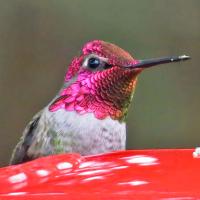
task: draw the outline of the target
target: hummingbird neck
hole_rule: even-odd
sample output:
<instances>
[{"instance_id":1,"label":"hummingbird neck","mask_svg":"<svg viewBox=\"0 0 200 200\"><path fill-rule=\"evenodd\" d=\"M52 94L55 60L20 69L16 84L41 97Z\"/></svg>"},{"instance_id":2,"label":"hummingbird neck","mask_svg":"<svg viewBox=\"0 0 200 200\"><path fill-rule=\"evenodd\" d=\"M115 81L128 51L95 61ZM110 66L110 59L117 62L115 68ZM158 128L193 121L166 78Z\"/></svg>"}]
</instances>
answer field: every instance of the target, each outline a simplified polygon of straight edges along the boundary
<instances>
[{"instance_id":1,"label":"hummingbird neck","mask_svg":"<svg viewBox=\"0 0 200 200\"><path fill-rule=\"evenodd\" d=\"M81 72L73 83L67 87L61 90L59 99L58 97L50 106L49 110L53 112L59 109L64 109L68 111L75 111L80 114L89 113L94 113L95 117L99 119L103 119L107 117L110 117L115 120L123 121L127 114L128 108L132 99L136 84L137 80L137 75L131 70L125 70L120 68L116 66L110 69L96 72L86 71Z\"/></svg>"}]
</instances>

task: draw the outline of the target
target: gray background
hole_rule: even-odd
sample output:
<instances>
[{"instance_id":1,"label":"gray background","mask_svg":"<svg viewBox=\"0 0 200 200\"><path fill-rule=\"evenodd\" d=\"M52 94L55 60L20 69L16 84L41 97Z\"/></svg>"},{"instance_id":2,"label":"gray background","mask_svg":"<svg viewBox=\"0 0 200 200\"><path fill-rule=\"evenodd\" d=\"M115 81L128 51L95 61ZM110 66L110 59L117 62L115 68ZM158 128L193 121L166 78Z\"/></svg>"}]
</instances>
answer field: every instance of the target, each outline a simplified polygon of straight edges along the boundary
<instances>
[{"instance_id":1,"label":"gray background","mask_svg":"<svg viewBox=\"0 0 200 200\"><path fill-rule=\"evenodd\" d=\"M83 44L89 40L96 39L101 39L115 43L127 50L138 59L177 54L188 54L192 56L192 60L184 63L177 63L148 69L140 76L133 103L130 109L128 120L128 149L155 148L186 148L200 145L200 77L199 59L200 39L200 0L194 0L137 0L126 0L122 1L114 0L103 0L99 1L89 0L80 1L76 0L71 1L63 0L12 0L6 1L0 0L0 92L1 96L0 103L0 166L5 165L9 159L12 150L19 138L26 124L36 112L42 108L55 94L61 85L66 69L72 57L76 55Z\"/></svg>"}]
</instances>

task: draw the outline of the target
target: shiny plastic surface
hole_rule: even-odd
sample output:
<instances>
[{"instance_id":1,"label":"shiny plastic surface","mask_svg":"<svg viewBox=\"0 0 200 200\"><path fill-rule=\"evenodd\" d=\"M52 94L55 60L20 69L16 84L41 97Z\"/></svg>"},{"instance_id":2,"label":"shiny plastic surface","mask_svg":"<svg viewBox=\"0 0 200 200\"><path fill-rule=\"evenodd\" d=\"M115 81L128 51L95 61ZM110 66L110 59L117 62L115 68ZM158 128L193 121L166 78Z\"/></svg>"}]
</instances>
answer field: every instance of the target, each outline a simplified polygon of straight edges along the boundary
<instances>
[{"instance_id":1,"label":"shiny plastic surface","mask_svg":"<svg viewBox=\"0 0 200 200\"><path fill-rule=\"evenodd\" d=\"M200 199L200 158L193 157L193 149L177 150L138 150L124 151L94 156L82 157L76 154L69 154L45 157L24 164L2 168L0 170L0 200L5 199L18 199L22 200L29 199L48 199L55 200L68 199L72 200L81 199L93 200L104 199L130 200L134 199L138 200L145 199L157 199L170 200L174 199L183 200Z\"/></svg>"}]
</instances>

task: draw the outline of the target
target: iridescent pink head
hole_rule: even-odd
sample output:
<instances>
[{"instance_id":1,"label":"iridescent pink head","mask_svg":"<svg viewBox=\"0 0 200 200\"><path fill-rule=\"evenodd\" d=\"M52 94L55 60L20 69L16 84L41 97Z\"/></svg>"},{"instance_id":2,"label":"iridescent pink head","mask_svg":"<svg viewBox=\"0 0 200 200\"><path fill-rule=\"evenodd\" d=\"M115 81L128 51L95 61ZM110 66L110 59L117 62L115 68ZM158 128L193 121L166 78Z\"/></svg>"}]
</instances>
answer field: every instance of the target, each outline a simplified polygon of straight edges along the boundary
<instances>
[{"instance_id":1,"label":"iridescent pink head","mask_svg":"<svg viewBox=\"0 0 200 200\"><path fill-rule=\"evenodd\" d=\"M113 119L121 120L125 117L135 89L137 79L137 75L141 72L143 68L149 67L155 65L185 59L182 57L174 57L157 59L143 60L135 60L130 54L119 47L113 44L99 40L95 40L85 44L79 57L74 58L71 63L65 77L65 88L61 90L59 97L49 106L49 110L53 112L59 109L64 109L68 111L74 111L81 114L88 113L93 113L96 118L103 119L110 116Z\"/></svg>"}]
</instances>

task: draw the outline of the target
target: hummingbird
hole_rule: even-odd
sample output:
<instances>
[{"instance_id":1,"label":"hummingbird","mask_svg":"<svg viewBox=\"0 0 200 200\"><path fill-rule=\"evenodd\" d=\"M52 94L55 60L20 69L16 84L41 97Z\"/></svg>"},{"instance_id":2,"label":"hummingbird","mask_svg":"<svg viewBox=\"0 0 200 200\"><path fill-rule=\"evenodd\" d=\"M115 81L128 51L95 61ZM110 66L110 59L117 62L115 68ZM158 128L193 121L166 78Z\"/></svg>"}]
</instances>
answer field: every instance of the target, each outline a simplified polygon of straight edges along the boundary
<instances>
[{"instance_id":1,"label":"hummingbird","mask_svg":"<svg viewBox=\"0 0 200 200\"><path fill-rule=\"evenodd\" d=\"M64 82L60 90L50 103L34 116L32 120L27 125L19 142L14 149L10 162L11 165L18 164L32 160L36 158L53 154L66 153L78 153L82 155L90 155L97 154L125 149L126 141L126 120L129 106L133 98L138 76L144 69L157 65L168 63L182 61L191 58L185 55L139 60L135 59L126 51L114 44L100 40L93 40L84 45L79 56L74 57L64 78Z\"/></svg>"}]
</instances>

